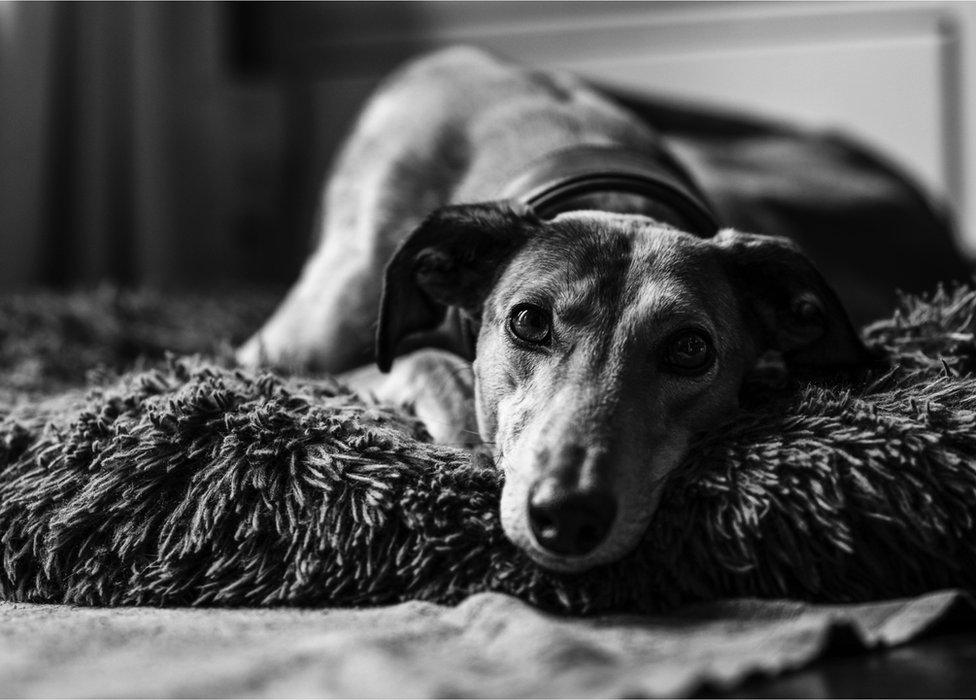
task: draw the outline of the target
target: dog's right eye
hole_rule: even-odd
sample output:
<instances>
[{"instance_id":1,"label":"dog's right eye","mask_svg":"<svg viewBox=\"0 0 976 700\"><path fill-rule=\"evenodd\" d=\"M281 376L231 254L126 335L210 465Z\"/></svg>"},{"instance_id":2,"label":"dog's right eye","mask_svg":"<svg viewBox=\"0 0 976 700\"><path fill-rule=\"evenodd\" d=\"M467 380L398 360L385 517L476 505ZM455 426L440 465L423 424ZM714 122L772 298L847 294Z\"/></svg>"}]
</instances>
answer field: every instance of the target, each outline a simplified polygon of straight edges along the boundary
<instances>
[{"instance_id":1,"label":"dog's right eye","mask_svg":"<svg viewBox=\"0 0 976 700\"><path fill-rule=\"evenodd\" d=\"M710 337L702 331L695 329L687 329L677 333L671 337L667 343L664 354L664 363L666 368L675 373L689 375L697 375L705 372L711 367L715 359L715 351Z\"/></svg>"},{"instance_id":2,"label":"dog's right eye","mask_svg":"<svg viewBox=\"0 0 976 700\"><path fill-rule=\"evenodd\" d=\"M516 338L526 343L534 345L544 345L549 342L552 330L551 317L548 311L536 305L524 303L514 306L509 314L508 325L510 331Z\"/></svg>"}]
</instances>

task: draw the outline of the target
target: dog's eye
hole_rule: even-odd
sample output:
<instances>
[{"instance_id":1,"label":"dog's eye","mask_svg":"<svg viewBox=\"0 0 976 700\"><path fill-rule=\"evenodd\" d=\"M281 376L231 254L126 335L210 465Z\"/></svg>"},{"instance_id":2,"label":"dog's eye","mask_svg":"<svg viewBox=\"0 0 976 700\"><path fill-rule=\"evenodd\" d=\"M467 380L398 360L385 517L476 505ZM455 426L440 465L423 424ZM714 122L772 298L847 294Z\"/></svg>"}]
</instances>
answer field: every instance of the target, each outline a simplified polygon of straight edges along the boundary
<instances>
[{"instance_id":1,"label":"dog's eye","mask_svg":"<svg viewBox=\"0 0 976 700\"><path fill-rule=\"evenodd\" d=\"M522 303L512 308L508 321L509 328L515 337L524 342L536 345L544 345L549 341L551 334L551 320L549 312L536 305Z\"/></svg>"},{"instance_id":2,"label":"dog's eye","mask_svg":"<svg viewBox=\"0 0 976 700\"><path fill-rule=\"evenodd\" d=\"M689 329L676 333L667 343L664 356L664 362L669 370L682 374L700 374L706 371L712 364L714 360L714 351L712 343L708 335L700 330Z\"/></svg>"}]
</instances>

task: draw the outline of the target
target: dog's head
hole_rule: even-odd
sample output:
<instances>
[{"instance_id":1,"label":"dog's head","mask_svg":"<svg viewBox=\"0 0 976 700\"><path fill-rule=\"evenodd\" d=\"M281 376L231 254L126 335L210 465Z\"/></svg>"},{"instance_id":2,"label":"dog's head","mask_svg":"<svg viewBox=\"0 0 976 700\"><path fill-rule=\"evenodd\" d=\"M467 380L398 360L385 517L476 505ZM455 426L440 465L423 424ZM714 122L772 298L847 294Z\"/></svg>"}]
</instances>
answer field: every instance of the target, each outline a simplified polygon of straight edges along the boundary
<instances>
[{"instance_id":1,"label":"dog's head","mask_svg":"<svg viewBox=\"0 0 976 700\"><path fill-rule=\"evenodd\" d=\"M377 346L380 368L388 367L401 338L439 325L448 307L457 307L479 327L474 368L479 430L505 474L501 516L507 536L544 567L575 572L620 558L636 545L657 507L664 480L686 455L691 436L724 420L736 408L740 388L761 358L777 357L791 370L820 370L863 363L868 358L837 297L806 257L786 239L726 231L704 240L642 217L582 211L563 214L545 223L528 212L496 204L454 206L435 211L401 246L387 267Z\"/></svg>"}]
</instances>

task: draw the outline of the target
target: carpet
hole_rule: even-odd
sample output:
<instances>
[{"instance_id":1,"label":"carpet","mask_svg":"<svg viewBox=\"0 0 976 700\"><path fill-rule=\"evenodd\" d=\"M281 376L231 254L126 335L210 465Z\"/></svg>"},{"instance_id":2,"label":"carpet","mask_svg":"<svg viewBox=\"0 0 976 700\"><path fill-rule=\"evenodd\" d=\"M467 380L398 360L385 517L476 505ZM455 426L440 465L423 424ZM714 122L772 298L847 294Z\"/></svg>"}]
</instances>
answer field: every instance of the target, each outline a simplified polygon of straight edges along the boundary
<instances>
[{"instance_id":1,"label":"carpet","mask_svg":"<svg viewBox=\"0 0 976 700\"><path fill-rule=\"evenodd\" d=\"M486 458L428 442L422 426L403 409L366 405L332 377L290 377L238 370L217 358L172 358L154 366L89 380L86 390L69 389L13 403L0 413L0 597L13 601L114 605L356 605L422 600L451 604L482 590L508 593L550 610L570 612L654 612L693 602L733 596L786 597L822 602L855 602L910 595L948 587L971 588L976 580L976 380L973 376L976 290L962 287L923 299L906 299L894 316L865 330L867 344L890 359L890 366L852 383L800 382L784 391L751 398L742 414L700 439L669 482L659 511L638 549L620 562L576 576L544 571L506 541L496 513L501 477Z\"/></svg>"}]
</instances>

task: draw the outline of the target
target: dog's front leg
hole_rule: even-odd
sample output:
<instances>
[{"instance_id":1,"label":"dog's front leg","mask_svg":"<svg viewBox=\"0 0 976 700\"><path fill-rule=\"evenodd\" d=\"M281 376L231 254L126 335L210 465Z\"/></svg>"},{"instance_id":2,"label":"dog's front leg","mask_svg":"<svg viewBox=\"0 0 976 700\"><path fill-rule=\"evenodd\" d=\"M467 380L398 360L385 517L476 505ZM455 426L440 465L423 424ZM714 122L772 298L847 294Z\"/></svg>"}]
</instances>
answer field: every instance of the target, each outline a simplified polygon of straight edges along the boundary
<instances>
[{"instance_id":1,"label":"dog's front leg","mask_svg":"<svg viewBox=\"0 0 976 700\"><path fill-rule=\"evenodd\" d=\"M436 442L465 447L473 447L481 444L476 418L473 375L470 363L449 352L433 349L424 349L399 357L388 374L381 373L375 366L366 366L340 375L339 379L365 399L379 403L411 407Z\"/></svg>"}]
</instances>

